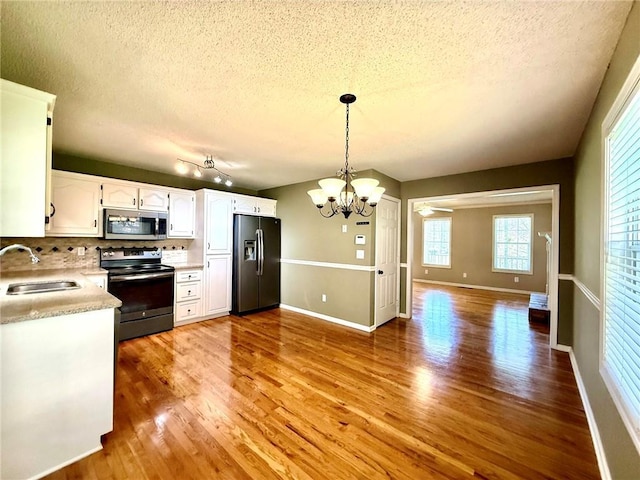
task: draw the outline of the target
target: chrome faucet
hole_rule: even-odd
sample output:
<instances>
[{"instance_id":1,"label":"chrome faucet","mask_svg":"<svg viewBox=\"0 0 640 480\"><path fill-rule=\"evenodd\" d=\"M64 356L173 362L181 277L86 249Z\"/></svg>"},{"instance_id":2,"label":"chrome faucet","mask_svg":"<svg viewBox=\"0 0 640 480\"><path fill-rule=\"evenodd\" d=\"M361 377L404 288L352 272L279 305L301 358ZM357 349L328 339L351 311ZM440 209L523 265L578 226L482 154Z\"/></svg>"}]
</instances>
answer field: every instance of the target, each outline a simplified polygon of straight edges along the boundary
<instances>
[{"instance_id":1,"label":"chrome faucet","mask_svg":"<svg viewBox=\"0 0 640 480\"><path fill-rule=\"evenodd\" d=\"M31 258L32 263L34 264L39 262L40 260L32 251L29 247L24 246L20 244L14 244L6 247L0 250L0 256L1 256L8 252L12 250L24 250L28 251Z\"/></svg>"}]
</instances>

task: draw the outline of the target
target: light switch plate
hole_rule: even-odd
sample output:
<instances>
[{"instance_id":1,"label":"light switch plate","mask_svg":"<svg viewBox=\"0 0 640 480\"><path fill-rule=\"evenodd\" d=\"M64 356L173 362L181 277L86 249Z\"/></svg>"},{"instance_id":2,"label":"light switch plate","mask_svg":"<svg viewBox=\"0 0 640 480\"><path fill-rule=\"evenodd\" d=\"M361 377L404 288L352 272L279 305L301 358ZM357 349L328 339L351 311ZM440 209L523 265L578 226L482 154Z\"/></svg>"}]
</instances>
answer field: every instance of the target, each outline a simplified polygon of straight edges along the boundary
<instances>
[{"instance_id":1,"label":"light switch plate","mask_svg":"<svg viewBox=\"0 0 640 480\"><path fill-rule=\"evenodd\" d=\"M344 224L342 226L342 233L347 233L347 226L348 225Z\"/></svg>"},{"instance_id":2,"label":"light switch plate","mask_svg":"<svg viewBox=\"0 0 640 480\"><path fill-rule=\"evenodd\" d=\"M358 249L357 251L356 249L356 259L364 259L365 257L365 251L363 250Z\"/></svg>"},{"instance_id":3,"label":"light switch plate","mask_svg":"<svg viewBox=\"0 0 640 480\"><path fill-rule=\"evenodd\" d=\"M365 245L366 243L366 239L365 235L356 235L355 238L355 244L358 245Z\"/></svg>"}]
</instances>

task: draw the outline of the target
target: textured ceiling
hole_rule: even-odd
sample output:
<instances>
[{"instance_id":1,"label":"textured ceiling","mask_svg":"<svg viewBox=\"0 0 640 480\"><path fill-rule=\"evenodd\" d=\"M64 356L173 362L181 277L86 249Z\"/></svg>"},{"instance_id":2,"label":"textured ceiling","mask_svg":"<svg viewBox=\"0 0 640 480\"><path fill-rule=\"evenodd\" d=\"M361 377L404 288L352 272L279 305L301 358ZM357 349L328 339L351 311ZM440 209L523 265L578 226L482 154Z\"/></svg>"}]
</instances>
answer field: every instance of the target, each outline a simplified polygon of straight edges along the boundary
<instances>
[{"instance_id":1,"label":"textured ceiling","mask_svg":"<svg viewBox=\"0 0 640 480\"><path fill-rule=\"evenodd\" d=\"M565 157L573 155L631 5L627 2L406 1L174 2L1 2L1 77L58 95L54 121L54 151L173 174L177 157L199 163L212 154L220 168L233 176L236 185L258 190L332 175L344 163L344 107L337 98L347 91L359 97L351 109L350 160L355 169L375 169L402 181Z\"/></svg>"}]
</instances>

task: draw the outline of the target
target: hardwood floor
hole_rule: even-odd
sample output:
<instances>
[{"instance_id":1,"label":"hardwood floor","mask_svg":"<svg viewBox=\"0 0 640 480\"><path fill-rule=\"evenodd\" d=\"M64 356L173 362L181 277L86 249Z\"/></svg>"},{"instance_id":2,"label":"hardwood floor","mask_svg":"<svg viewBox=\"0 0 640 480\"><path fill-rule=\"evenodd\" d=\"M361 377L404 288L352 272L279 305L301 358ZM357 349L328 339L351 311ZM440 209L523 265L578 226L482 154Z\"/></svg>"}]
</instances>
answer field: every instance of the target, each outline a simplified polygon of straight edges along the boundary
<instances>
[{"instance_id":1,"label":"hardwood floor","mask_svg":"<svg viewBox=\"0 0 640 480\"><path fill-rule=\"evenodd\" d=\"M582 479L599 478L593 446L567 353L549 350L547 333L527 322L527 296L415 284L413 320L396 319L368 334L280 309L240 317L230 316L181 327L172 331L121 343L117 370L114 431L103 438L104 449L47 477L51 479L188 479L264 479L287 478L314 479L376 479L543 478Z\"/></svg>"}]
</instances>

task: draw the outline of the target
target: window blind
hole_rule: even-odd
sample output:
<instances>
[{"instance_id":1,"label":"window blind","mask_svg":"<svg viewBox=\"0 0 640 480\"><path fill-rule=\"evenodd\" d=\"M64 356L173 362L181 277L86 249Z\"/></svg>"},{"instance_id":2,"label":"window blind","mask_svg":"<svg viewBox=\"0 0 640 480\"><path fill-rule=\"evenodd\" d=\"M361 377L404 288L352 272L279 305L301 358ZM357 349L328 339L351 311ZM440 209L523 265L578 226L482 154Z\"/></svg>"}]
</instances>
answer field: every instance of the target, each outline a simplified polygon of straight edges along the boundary
<instances>
[{"instance_id":1,"label":"window blind","mask_svg":"<svg viewBox=\"0 0 640 480\"><path fill-rule=\"evenodd\" d=\"M604 326L603 365L614 384L618 398L622 403L636 432L640 431L640 91L637 84L627 105L614 123L605 139L605 153L607 161L605 165L605 195L604 270Z\"/></svg>"},{"instance_id":2,"label":"window blind","mask_svg":"<svg viewBox=\"0 0 640 480\"><path fill-rule=\"evenodd\" d=\"M423 219L423 265L440 266L451 266L450 252L451 230L451 218L441 218L437 219Z\"/></svg>"},{"instance_id":3,"label":"window blind","mask_svg":"<svg viewBox=\"0 0 640 480\"><path fill-rule=\"evenodd\" d=\"M523 272L532 272L531 246L532 240L532 215L528 214L521 216L510 215L500 216L494 216L494 225L493 267L494 271Z\"/></svg>"}]
</instances>

